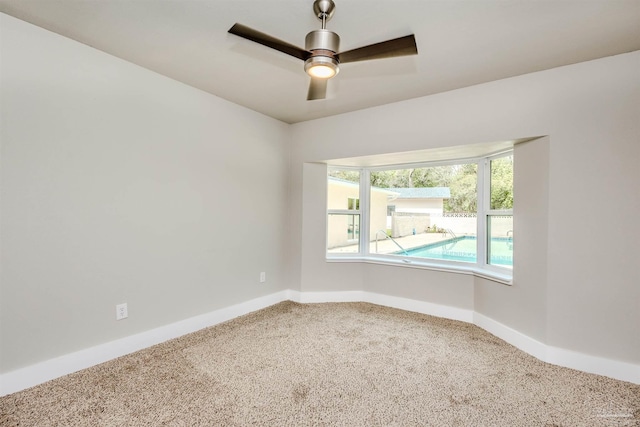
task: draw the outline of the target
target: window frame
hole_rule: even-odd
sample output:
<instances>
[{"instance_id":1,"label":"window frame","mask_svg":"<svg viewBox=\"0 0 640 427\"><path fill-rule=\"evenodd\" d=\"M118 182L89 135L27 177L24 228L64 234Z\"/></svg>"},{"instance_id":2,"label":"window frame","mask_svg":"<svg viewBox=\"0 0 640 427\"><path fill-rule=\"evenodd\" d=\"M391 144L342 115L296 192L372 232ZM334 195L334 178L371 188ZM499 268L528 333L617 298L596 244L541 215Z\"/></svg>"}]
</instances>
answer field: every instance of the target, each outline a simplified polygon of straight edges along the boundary
<instances>
[{"instance_id":1,"label":"window frame","mask_svg":"<svg viewBox=\"0 0 640 427\"><path fill-rule=\"evenodd\" d=\"M349 209L349 198L347 198L347 207L344 209L327 209L326 219L331 215L351 215L358 216L358 239L346 239L349 241L358 242L358 253L329 253L327 248L329 240L329 233L328 220L325 232L326 236L325 241L325 251L327 259L352 258L356 257L361 258L363 254L362 252L364 239L362 231L364 228L363 219L363 206L365 206L364 210L368 210L368 205L363 205L363 201L366 202L363 198L363 192L362 188L363 182L363 168L343 167L333 167L329 166L327 169L327 181L329 177L329 173L333 170L355 171L359 172L358 193L358 198L354 200L359 200L357 207L359 209ZM328 190L327 193L327 199L326 203L328 203Z\"/></svg>"},{"instance_id":2,"label":"window frame","mask_svg":"<svg viewBox=\"0 0 640 427\"><path fill-rule=\"evenodd\" d=\"M480 204L478 207L478 221L483 223L484 241L482 259L482 268L489 271L504 272L513 270L506 267L502 267L496 264L489 264L490 251L489 247L491 240L489 222L491 216L511 216L513 219L513 208L509 209L491 209L491 161L506 157L513 156L513 150L503 152L485 157L483 163L483 187L482 216L480 213ZM478 260L480 260L480 246L478 249Z\"/></svg>"},{"instance_id":3,"label":"window frame","mask_svg":"<svg viewBox=\"0 0 640 427\"><path fill-rule=\"evenodd\" d=\"M332 214L358 214L360 223L359 248L358 253L337 253L328 251L328 225L327 228L327 242L325 246L326 262L360 262L390 265L471 274L508 285L512 285L513 269L493 264L489 264L487 258L489 241L488 224L489 216L513 215L513 209L505 210L490 210L490 184L491 180L490 169L491 160L514 155L514 150L510 149L489 155L480 157L454 159L445 161L393 164L371 167L354 167L327 164L327 180L331 171L339 170L350 171L358 171L360 176L359 185L360 205L358 210L348 210L326 209L327 215ZM454 165L470 164L475 162L477 173L477 254L476 263L468 262L383 254L372 254L369 249L370 221L370 196L371 192L370 173L380 171L400 169L421 168Z\"/></svg>"}]
</instances>

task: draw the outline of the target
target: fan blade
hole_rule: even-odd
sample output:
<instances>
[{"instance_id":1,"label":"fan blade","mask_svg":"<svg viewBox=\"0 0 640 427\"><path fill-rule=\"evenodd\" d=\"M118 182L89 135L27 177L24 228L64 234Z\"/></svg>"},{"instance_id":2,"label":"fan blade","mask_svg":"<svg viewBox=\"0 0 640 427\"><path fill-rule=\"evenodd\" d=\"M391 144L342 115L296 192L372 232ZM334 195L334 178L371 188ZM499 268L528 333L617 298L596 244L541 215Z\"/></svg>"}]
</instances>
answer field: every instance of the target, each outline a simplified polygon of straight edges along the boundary
<instances>
[{"instance_id":1,"label":"fan blade","mask_svg":"<svg viewBox=\"0 0 640 427\"><path fill-rule=\"evenodd\" d=\"M328 79L311 78L308 94L307 100L314 100L325 99Z\"/></svg>"},{"instance_id":2,"label":"fan blade","mask_svg":"<svg viewBox=\"0 0 640 427\"><path fill-rule=\"evenodd\" d=\"M310 56L310 52L288 43L240 24L237 23L228 30L229 33L236 35L271 48L299 59L305 60Z\"/></svg>"},{"instance_id":3,"label":"fan blade","mask_svg":"<svg viewBox=\"0 0 640 427\"><path fill-rule=\"evenodd\" d=\"M378 43L358 48L344 52L338 54L339 58L339 63L346 63L367 60L380 59L400 56L413 55L418 53L414 34Z\"/></svg>"}]
</instances>

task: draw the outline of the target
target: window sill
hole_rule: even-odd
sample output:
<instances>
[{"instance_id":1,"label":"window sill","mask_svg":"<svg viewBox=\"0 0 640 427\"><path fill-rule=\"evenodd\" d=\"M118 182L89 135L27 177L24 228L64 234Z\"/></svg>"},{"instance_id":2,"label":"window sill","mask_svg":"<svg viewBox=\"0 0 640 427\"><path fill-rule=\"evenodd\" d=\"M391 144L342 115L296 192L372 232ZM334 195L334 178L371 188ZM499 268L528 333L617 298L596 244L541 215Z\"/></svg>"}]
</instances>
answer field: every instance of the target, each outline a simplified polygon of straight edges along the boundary
<instances>
[{"instance_id":1,"label":"window sill","mask_svg":"<svg viewBox=\"0 0 640 427\"><path fill-rule=\"evenodd\" d=\"M436 262L419 260L412 258L391 259L387 257L366 256L368 257L343 255L338 257L327 257L326 261L332 263L357 262L392 266L396 267L413 268L472 275L506 285L513 285L512 274L508 271L502 272L470 265L462 265L462 263L440 263Z\"/></svg>"}]
</instances>

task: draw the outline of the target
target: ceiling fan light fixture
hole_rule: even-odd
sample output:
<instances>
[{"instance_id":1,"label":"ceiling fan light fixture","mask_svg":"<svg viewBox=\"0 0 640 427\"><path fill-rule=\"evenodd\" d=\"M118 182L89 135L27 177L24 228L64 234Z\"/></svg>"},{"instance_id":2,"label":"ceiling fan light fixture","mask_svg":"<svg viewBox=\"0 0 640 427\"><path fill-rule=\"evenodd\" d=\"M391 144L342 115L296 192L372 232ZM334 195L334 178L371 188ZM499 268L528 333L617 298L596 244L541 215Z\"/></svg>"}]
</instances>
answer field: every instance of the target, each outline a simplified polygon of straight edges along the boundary
<instances>
[{"instance_id":1,"label":"ceiling fan light fixture","mask_svg":"<svg viewBox=\"0 0 640 427\"><path fill-rule=\"evenodd\" d=\"M335 54L339 49L340 38L336 33L323 29L309 32L305 39L305 48L310 53L310 57L305 61L304 67L307 74L313 78L329 79L335 76L339 71L339 64Z\"/></svg>"},{"instance_id":2,"label":"ceiling fan light fixture","mask_svg":"<svg viewBox=\"0 0 640 427\"><path fill-rule=\"evenodd\" d=\"M332 58L324 56L315 56L306 60L304 69L307 74L313 78L329 79L335 76L339 71L338 62Z\"/></svg>"},{"instance_id":3,"label":"ceiling fan light fixture","mask_svg":"<svg viewBox=\"0 0 640 427\"><path fill-rule=\"evenodd\" d=\"M335 4L333 0L314 0L313 9L315 15L322 22L322 28L308 33L305 39L305 49L237 23L230 28L227 32L254 42L304 61L304 70L311 78L307 99L309 101L325 99L328 80L337 75L339 71L339 65L353 62L410 55L414 55L418 53L414 34L384 41L341 52L339 48L340 44L340 37L335 33L326 29L327 21L331 19L335 10Z\"/></svg>"}]
</instances>

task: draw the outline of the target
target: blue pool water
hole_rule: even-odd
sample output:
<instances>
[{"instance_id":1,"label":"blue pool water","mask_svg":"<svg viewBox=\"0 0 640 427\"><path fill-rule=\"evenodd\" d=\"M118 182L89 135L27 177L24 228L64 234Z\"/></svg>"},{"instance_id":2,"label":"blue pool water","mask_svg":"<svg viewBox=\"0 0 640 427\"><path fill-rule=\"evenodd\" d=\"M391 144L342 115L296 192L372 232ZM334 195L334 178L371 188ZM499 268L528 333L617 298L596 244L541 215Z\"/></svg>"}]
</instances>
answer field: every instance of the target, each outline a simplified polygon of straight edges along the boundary
<instances>
[{"instance_id":1,"label":"blue pool water","mask_svg":"<svg viewBox=\"0 0 640 427\"><path fill-rule=\"evenodd\" d=\"M435 243L407 250L407 256L415 257L470 262L477 262L477 244L476 237L472 236L464 236ZM513 251L512 240L509 238L491 238L490 263L505 266L513 266ZM405 254L399 250L398 255Z\"/></svg>"}]
</instances>

